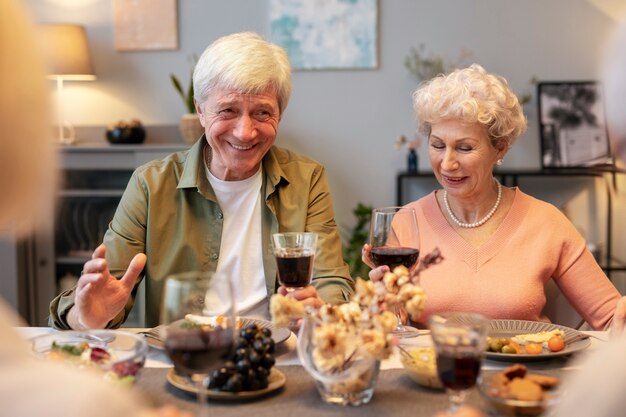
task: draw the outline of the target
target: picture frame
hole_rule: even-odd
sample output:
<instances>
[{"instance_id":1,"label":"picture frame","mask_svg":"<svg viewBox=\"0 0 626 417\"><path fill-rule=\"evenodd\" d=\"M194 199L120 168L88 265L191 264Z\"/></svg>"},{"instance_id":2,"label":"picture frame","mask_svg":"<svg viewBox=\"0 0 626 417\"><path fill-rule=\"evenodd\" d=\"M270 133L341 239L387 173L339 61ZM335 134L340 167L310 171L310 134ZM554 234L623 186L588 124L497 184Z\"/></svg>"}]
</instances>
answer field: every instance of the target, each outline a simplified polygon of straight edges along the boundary
<instances>
[{"instance_id":1,"label":"picture frame","mask_svg":"<svg viewBox=\"0 0 626 417\"><path fill-rule=\"evenodd\" d=\"M317 0L313 2L309 0L269 0L271 40L286 50L293 70L312 70L373 69L378 68L378 0Z\"/></svg>"},{"instance_id":2,"label":"picture frame","mask_svg":"<svg viewBox=\"0 0 626 417\"><path fill-rule=\"evenodd\" d=\"M173 50L178 49L178 31L177 0L112 0L114 36L114 43L116 51L124 52L135 51L162 50Z\"/></svg>"},{"instance_id":3,"label":"picture frame","mask_svg":"<svg viewBox=\"0 0 626 417\"><path fill-rule=\"evenodd\" d=\"M612 165L614 161L611 152L605 115L603 89L597 81L552 81L538 83L538 106L541 149L541 162L543 168L585 167L603 165Z\"/></svg>"}]
</instances>

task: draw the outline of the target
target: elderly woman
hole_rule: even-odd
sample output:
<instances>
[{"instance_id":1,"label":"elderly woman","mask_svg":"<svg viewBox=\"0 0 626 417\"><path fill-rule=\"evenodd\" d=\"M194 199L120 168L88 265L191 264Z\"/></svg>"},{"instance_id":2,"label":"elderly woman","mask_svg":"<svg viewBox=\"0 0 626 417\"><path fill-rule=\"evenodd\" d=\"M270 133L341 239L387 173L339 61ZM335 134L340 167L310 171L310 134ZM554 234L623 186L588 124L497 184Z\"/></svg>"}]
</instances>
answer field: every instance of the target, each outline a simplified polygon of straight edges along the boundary
<instances>
[{"instance_id":1,"label":"elderly woman","mask_svg":"<svg viewBox=\"0 0 626 417\"><path fill-rule=\"evenodd\" d=\"M133 174L101 246L95 250L92 260L86 263L76 288L60 295L51 303L51 325L60 328L118 327L130 313L141 273L146 281L147 325L152 326L158 323L162 282L169 274L191 270L222 271L234 281L239 315L269 318L268 299L276 290L276 265L269 246L271 233L295 231L317 232L318 242L312 285L290 293L292 297L317 305L342 302L352 290L352 280L341 254L341 243L334 217L330 193L324 169L320 164L308 158L274 146L278 128L291 92L290 66L285 51L252 33L238 33L218 39L205 50L197 63L193 76L196 109L206 133L190 149L140 167Z\"/></svg>"},{"instance_id":2,"label":"elderly woman","mask_svg":"<svg viewBox=\"0 0 626 417\"><path fill-rule=\"evenodd\" d=\"M429 156L435 177L443 188L407 205L415 209L420 235L420 251L425 254L438 247L445 259L441 264L422 272L420 279L428 298L423 320L436 311L467 311L480 312L493 319L519 319L537 321L548 321L541 313L546 303L544 286L551 278L583 318L595 329L605 329L612 323L622 328L626 302L610 282L587 249L585 241L564 215L554 206L529 196L516 187L511 188L501 185L492 175L494 167L500 164L515 141L526 129L527 123L518 100L503 78L486 72L480 65L475 65L437 77L421 85L414 94L414 103L419 129L428 139ZM384 266L371 271L370 276L377 280L388 268ZM364 247L364 261L369 262L369 249Z\"/></svg>"}]
</instances>

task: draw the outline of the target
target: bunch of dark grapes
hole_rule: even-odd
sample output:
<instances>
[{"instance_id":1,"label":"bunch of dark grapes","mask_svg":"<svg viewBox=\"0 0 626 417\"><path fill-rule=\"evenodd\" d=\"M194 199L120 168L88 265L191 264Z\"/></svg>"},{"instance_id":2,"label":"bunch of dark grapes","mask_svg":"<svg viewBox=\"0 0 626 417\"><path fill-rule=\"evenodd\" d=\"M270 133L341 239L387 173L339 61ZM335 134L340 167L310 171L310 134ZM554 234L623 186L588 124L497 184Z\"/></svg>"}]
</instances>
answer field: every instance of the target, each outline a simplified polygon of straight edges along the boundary
<instances>
[{"instance_id":1,"label":"bunch of dark grapes","mask_svg":"<svg viewBox=\"0 0 626 417\"><path fill-rule=\"evenodd\" d=\"M241 329L234 345L235 349L228 361L221 367L212 372L208 388L229 392L252 391L268 387L268 378L275 361L273 354L275 350L275 343L271 336L271 329L263 328L256 324L251 324Z\"/></svg>"}]
</instances>

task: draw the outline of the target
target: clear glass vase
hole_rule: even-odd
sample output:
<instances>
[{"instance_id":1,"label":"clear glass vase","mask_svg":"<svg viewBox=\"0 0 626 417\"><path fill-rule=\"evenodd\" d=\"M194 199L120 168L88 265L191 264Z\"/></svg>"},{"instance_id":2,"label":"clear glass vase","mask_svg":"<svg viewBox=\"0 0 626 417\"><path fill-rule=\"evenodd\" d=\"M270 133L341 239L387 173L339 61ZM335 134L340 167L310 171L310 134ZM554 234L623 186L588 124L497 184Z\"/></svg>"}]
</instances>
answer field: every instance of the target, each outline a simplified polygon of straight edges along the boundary
<instances>
[{"instance_id":1,"label":"clear glass vase","mask_svg":"<svg viewBox=\"0 0 626 417\"><path fill-rule=\"evenodd\" d=\"M373 395L380 368L380 360L369 357L362 350L359 344L361 329L356 325L349 330L348 334L342 330L337 331L342 334L332 334L337 328L331 323L323 323L313 315L306 314L300 329L297 347L299 357L303 366L313 378L322 399L329 404L355 406L366 404L370 401ZM331 339L335 342L334 347L339 347L336 354L329 354L328 349L323 349L320 345L324 344L325 340Z\"/></svg>"}]
</instances>

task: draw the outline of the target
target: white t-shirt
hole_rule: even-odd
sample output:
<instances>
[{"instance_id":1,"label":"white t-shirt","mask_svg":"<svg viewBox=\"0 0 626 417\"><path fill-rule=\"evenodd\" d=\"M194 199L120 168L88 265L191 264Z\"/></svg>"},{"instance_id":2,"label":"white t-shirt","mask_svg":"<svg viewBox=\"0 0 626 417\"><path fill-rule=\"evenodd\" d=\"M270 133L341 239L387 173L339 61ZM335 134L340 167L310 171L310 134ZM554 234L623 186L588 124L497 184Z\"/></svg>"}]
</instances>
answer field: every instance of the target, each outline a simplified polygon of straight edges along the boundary
<instances>
[{"instance_id":1,"label":"white t-shirt","mask_svg":"<svg viewBox=\"0 0 626 417\"><path fill-rule=\"evenodd\" d=\"M205 167L208 179L215 192L218 203L222 211L224 223L222 233L220 255L217 266L217 271L225 274L233 280L233 284L238 315L242 316L269 319L269 313L263 263L262 246L261 204L262 168L254 175L241 181L223 181L212 175L209 170Z\"/></svg>"}]
</instances>

